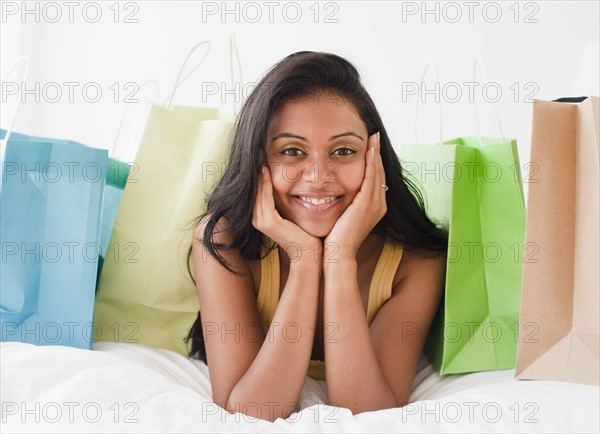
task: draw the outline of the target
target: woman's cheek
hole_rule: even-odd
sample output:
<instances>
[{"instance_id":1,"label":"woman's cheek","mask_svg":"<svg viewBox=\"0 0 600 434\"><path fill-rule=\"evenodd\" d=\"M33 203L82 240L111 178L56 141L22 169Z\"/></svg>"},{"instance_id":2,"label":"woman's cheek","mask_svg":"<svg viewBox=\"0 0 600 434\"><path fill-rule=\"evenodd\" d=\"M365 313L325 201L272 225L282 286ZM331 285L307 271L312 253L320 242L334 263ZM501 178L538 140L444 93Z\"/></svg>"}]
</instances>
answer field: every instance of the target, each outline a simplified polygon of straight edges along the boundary
<instances>
[{"instance_id":1,"label":"woman's cheek","mask_svg":"<svg viewBox=\"0 0 600 434\"><path fill-rule=\"evenodd\" d=\"M271 171L271 178L273 189L273 196L275 208L285 217L287 216L285 199L290 189L290 183L286 179L284 175L286 171L282 170L282 165L270 165Z\"/></svg>"},{"instance_id":2,"label":"woman's cheek","mask_svg":"<svg viewBox=\"0 0 600 434\"><path fill-rule=\"evenodd\" d=\"M360 190L364 177L365 169L365 164L350 164L344 166L340 168L340 181L344 184L346 189L351 192L356 193Z\"/></svg>"},{"instance_id":3,"label":"woman's cheek","mask_svg":"<svg viewBox=\"0 0 600 434\"><path fill-rule=\"evenodd\" d=\"M281 166L276 169L273 178L273 184L274 190L284 196L288 194L291 189L292 185L285 169L286 168Z\"/></svg>"},{"instance_id":4,"label":"woman's cheek","mask_svg":"<svg viewBox=\"0 0 600 434\"><path fill-rule=\"evenodd\" d=\"M269 165L271 172L273 185L280 190L285 191L289 190L292 184L299 179L300 175L300 170L298 165L290 164L285 164L278 162L274 162Z\"/></svg>"}]
</instances>

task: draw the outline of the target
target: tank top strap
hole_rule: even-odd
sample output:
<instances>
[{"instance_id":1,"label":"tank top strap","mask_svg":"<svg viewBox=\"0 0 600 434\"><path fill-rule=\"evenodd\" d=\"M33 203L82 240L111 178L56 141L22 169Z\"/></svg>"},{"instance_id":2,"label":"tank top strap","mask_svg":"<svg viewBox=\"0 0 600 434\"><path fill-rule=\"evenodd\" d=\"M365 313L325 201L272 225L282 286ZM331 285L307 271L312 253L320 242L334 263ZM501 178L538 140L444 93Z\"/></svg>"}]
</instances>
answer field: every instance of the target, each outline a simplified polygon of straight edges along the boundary
<instances>
[{"instance_id":1,"label":"tank top strap","mask_svg":"<svg viewBox=\"0 0 600 434\"><path fill-rule=\"evenodd\" d=\"M391 242L386 238L381 254L379 258L370 284L367 308L367 320L369 325L383 304L391 297L393 281L395 275L403 254L403 246Z\"/></svg>"},{"instance_id":2,"label":"tank top strap","mask_svg":"<svg viewBox=\"0 0 600 434\"><path fill-rule=\"evenodd\" d=\"M393 281L403 254L403 246L390 242L386 239L374 271L369 290L367 309L367 319L369 326L382 305L391 297ZM271 323L279 300L280 280L279 257L278 248L273 248L266 257L261 260L261 276L257 298L257 305L263 325L267 327ZM263 246L262 253L266 252L266 248Z\"/></svg>"},{"instance_id":3,"label":"tank top strap","mask_svg":"<svg viewBox=\"0 0 600 434\"><path fill-rule=\"evenodd\" d=\"M263 325L267 330L273 318L279 298L280 275L279 266L279 257L278 248L276 247L269 252L267 256L260 261L261 267L261 275L257 300L257 305ZM261 250L262 254L266 253L267 248L263 246ZM272 241L268 238L265 239L272 243Z\"/></svg>"}]
</instances>

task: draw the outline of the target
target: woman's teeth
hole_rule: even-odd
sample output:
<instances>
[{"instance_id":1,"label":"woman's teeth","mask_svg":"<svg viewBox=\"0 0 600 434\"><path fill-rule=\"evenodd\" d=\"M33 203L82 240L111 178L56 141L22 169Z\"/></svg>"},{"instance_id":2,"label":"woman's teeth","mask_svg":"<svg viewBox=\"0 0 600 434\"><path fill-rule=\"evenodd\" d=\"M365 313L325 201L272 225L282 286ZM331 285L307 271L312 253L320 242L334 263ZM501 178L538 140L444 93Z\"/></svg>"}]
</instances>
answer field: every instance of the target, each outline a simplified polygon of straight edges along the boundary
<instances>
[{"instance_id":1,"label":"woman's teeth","mask_svg":"<svg viewBox=\"0 0 600 434\"><path fill-rule=\"evenodd\" d=\"M336 197L329 197L318 199L313 197L303 196L299 196L299 198L303 201L308 202L315 205L320 205L331 201L336 199Z\"/></svg>"}]
</instances>

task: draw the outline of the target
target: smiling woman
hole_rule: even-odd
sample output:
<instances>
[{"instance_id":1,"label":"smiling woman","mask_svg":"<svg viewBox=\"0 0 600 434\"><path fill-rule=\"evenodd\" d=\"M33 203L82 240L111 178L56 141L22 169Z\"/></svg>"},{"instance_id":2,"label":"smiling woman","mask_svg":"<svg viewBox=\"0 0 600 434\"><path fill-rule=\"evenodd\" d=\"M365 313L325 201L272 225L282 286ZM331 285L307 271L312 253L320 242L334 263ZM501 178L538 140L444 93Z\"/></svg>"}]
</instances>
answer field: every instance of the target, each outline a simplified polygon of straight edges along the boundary
<instances>
[{"instance_id":1,"label":"smiling woman","mask_svg":"<svg viewBox=\"0 0 600 434\"><path fill-rule=\"evenodd\" d=\"M351 105L340 98L330 98L326 95L317 93L299 100L287 102L280 109L272 127L274 137L267 146L267 161L273 180L273 195L275 207L283 218L294 222L307 232L318 237L324 237L329 234L334 225L345 209L349 206L360 189L364 177L367 146L367 131L365 125Z\"/></svg>"},{"instance_id":2,"label":"smiling woman","mask_svg":"<svg viewBox=\"0 0 600 434\"><path fill-rule=\"evenodd\" d=\"M357 70L346 60L330 53L298 52L282 60L266 74L241 109L226 170L208 200L206 213L198 217L194 241L191 251L201 310L188 338L192 340L192 355L208 363L214 402L226 409L270 420L288 416L294 411L306 376L326 380L328 402L356 413L406 405L426 334L442 295L448 235L427 219L420 194L404 175L374 103L362 85ZM421 327L421 333L406 335L407 325Z\"/></svg>"}]
</instances>

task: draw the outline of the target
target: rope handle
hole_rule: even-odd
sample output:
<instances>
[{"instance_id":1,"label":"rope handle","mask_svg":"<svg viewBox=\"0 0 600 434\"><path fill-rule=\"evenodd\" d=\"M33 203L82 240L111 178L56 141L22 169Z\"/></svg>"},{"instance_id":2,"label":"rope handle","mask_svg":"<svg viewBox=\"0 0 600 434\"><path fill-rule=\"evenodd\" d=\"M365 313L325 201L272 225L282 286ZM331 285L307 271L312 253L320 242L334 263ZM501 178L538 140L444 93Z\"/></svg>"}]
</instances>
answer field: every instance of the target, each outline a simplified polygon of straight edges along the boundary
<instances>
[{"instance_id":1,"label":"rope handle","mask_svg":"<svg viewBox=\"0 0 600 434\"><path fill-rule=\"evenodd\" d=\"M416 106L415 113L415 144L419 144L418 137L418 117L419 109L421 101L421 90L427 72L431 67L432 75L433 73L434 82L437 82L437 74L435 66L432 62L427 62L421 77ZM438 103L438 107L439 143L441 145L443 140L442 139L442 118L441 103Z\"/></svg>"},{"instance_id":2,"label":"rope handle","mask_svg":"<svg viewBox=\"0 0 600 434\"><path fill-rule=\"evenodd\" d=\"M487 83L489 82L485 68L483 62L479 56L476 56L473 67L473 81L476 82L477 65L479 65L485 81ZM474 100L474 104L476 123L477 131L480 145L483 145L483 143L480 126L478 108L477 103L477 99L475 96ZM496 118L501 138L504 142L504 135L502 129L501 123L497 106L496 102L493 103L494 106Z\"/></svg>"}]
</instances>

